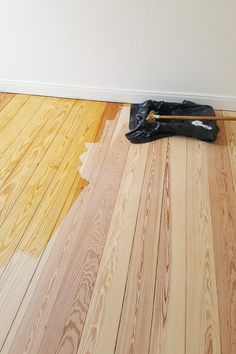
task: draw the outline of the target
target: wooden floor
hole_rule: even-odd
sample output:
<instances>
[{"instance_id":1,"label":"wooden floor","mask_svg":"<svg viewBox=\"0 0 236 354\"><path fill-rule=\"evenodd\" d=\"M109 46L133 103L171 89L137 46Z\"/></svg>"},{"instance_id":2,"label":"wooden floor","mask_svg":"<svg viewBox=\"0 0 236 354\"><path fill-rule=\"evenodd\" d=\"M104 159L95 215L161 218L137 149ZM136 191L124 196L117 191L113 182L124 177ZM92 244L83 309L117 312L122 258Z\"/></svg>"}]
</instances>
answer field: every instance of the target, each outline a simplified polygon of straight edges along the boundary
<instances>
[{"instance_id":1,"label":"wooden floor","mask_svg":"<svg viewBox=\"0 0 236 354\"><path fill-rule=\"evenodd\" d=\"M219 122L221 129L217 143L211 144L183 137L166 138L149 144L131 145L123 135L128 129L129 105L21 95L0 94L0 311L0 352L4 354L38 353L47 354L61 353L133 354L198 354L213 353L236 354L236 122ZM234 114L231 112L217 112L221 114Z\"/></svg>"}]
</instances>

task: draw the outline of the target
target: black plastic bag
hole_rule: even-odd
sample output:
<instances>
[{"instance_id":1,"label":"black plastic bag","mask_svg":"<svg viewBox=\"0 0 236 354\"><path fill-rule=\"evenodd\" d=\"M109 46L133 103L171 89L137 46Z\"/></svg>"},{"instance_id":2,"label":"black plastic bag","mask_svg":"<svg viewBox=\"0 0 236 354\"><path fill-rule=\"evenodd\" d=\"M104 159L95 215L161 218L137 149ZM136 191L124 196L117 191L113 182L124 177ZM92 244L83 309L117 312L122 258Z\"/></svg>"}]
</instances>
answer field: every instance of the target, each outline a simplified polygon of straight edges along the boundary
<instances>
[{"instance_id":1,"label":"black plastic bag","mask_svg":"<svg viewBox=\"0 0 236 354\"><path fill-rule=\"evenodd\" d=\"M205 141L211 142L216 140L219 129L215 120L195 120L197 121L189 120L161 119L157 119L151 124L146 121L148 114L153 110L160 115L175 115L205 116L215 116L214 110L211 106L205 105L201 105L185 100L181 103L175 103L160 101L160 102L149 100L139 104L132 104L131 109L129 125L130 131L125 136L133 143L143 143L175 135L178 135L196 138Z\"/></svg>"}]
</instances>

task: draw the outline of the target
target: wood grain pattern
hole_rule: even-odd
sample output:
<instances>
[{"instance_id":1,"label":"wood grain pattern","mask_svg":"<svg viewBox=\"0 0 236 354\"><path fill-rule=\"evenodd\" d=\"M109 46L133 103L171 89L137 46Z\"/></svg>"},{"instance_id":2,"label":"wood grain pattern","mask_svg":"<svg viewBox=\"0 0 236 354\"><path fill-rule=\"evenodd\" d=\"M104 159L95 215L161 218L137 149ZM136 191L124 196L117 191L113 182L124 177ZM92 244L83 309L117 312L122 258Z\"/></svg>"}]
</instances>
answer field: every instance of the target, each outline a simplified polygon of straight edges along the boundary
<instances>
[{"instance_id":1,"label":"wood grain pattern","mask_svg":"<svg viewBox=\"0 0 236 354\"><path fill-rule=\"evenodd\" d=\"M116 346L116 353L148 353L153 306L156 266L160 227L160 222L162 203L162 195L167 148L167 139L150 143L147 164L145 172L140 204L135 233L124 298Z\"/></svg>"},{"instance_id":2,"label":"wood grain pattern","mask_svg":"<svg viewBox=\"0 0 236 354\"><path fill-rule=\"evenodd\" d=\"M105 150L101 148L101 144L108 144L107 134L112 136L113 132L115 129L116 125L113 121L118 115L121 109L121 105L117 103L112 103L106 105L105 109L101 118L99 126L94 139L94 143L85 143L86 151L82 154L80 156L81 165L79 166L80 174L84 177L76 177L74 181L69 194L66 200L60 215L56 224L54 228L54 232L58 228L71 206L82 192L84 188L88 186L91 176L96 170L100 172L100 165L104 158ZM101 142L98 146L97 142ZM103 156L101 157L101 153Z\"/></svg>"},{"instance_id":3,"label":"wood grain pattern","mask_svg":"<svg viewBox=\"0 0 236 354\"><path fill-rule=\"evenodd\" d=\"M234 190L236 190L236 173L235 175L236 167L236 122L225 122L224 124L226 137L227 141L228 148L229 154L230 163L232 171L232 176L234 184ZM235 114L235 112L224 112L224 116L231 116Z\"/></svg>"},{"instance_id":4,"label":"wood grain pattern","mask_svg":"<svg viewBox=\"0 0 236 354\"><path fill-rule=\"evenodd\" d=\"M0 111L6 106L15 95L16 94L8 93L0 93Z\"/></svg>"},{"instance_id":5,"label":"wood grain pattern","mask_svg":"<svg viewBox=\"0 0 236 354\"><path fill-rule=\"evenodd\" d=\"M71 109L74 102L72 99L69 103L53 99L49 99L36 114L32 120L31 124L27 125L25 130L19 134L15 141L18 147L17 151L15 148L15 144L10 146L7 154L0 158L0 163L3 167L0 172L0 184L1 188L0 203L0 225L2 224L24 189L30 178L46 153L67 115ZM49 115L50 117L50 124L45 124L47 121Z\"/></svg>"},{"instance_id":6,"label":"wood grain pattern","mask_svg":"<svg viewBox=\"0 0 236 354\"><path fill-rule=\"evenodd\" d=\"M110 353L114 352L116 340L116 336L122 304L123 294L125 287L126 276L128 268L135 227L139 204L140 194L142 186L148 151L148 144L144 145L131 145L129 151L121 184L114 209L108 234L107 239L97 277L95 289L93 293L84 328L78 353ZM112 317L109 315L113 313Z\"/></svg>"},{"instance_id":7,"label":"wood grain pattern","mask_svg":"<svg viewBox=\"0 0 236 354\"><path fill-rule=\"evenodd\" d=\"M121 113L113 134L106 134L107 146L104 142L100 145L99 162L95 171L93 164L91 165L89 189L86 196L86 202L81 203L80 218L75 226L74 231L77 236L80 247L75 247L75 251L73 259L69 266L70 271L74 268L76 275L75 279L72 271L70 278L66 277L66 283L61 287L60 292L54 307L55 310L48 325L52 330L55 326L55 320L58 324L58 330L59 336L55 336L52 341L51 336L45 336L39 349L43 352L50 352L55 350L59 352L71 352L76 353L80 341L85 319L92 294L108 231L126 159L129 144L123 133L127 130L127 117L129 113L129 108L124 108ZM93 200L92 206L90 197L94 195L95 191L97 196ZM68 297L68 291L62 289L70 289L70 294ZM64 311L60 311L63 303ZM99 167L102 163L101 171Z\"/></svg>"},{"instance_id":8,"label":"wood grain pattern","mask_svg":"<svg viewBox=\"0 0 236 354\"><path fill-rule=\"evenodd\" d=\"M67 354L128 354L194 354L213 353L230 354L236 352L236 237L236 157L235 153L236 129L233 122L220 123L221 129L218 140L213 145L183 137L173 137L142 145L131 145L126 138L130 109L129 105L21 95L0 94L0 327L0 353L5 354L50 354L54 353ZM224 112L226 116L235 112Z\"/></svg>"},{"instance_id":9,"label":"wood grain pattern","mask_svg":"<svg viewBox=\"0 0 236 354\"><path fill-rule=\"evenodd\" d=\"M23 108L24 104L30 99L30 97L25 95L17 95L1 110L0 115L0 134L11 121L16 115L19 111L19 110ZM6 142L8 142L8 139L6 139Z\"/></svg>"},{"instance_id":10,"label":"wood grain pattern","mask_svg":"<svg viewBox=\"0 0 236 354\"><path fill-rule=\"evenodd\" d=\"M186 264L187 274L187 297L186 320L186 353L221 353L218 308L218 299L216 286L215 265L215 259L213 241L213 234L211 214L211 208L209 192L207 153L208 144L197 140L189 139L187 145L188 160L187 179L187 260Z\"/></svg>"},{"instance_id":11,"label":"wood grain pattern","mask_svg":"<svg viewBox=\"0 0 236 354\"><path fill-rule=\"evenodd\" d=\"M77 121L77 133L70 142L65 134L65 143L68 143L68 150L63 158L60 153L57 158L61 159L57 162L55 156L59 141L54 145L53 158L50 151L49 166L47 160L42 173L36 172L33 176L34 180L28 183L29 189L23 198L30 198L23 204L26 214L22 222L22 214L20 214L17 220L19 227L14 230L10 229L8 234L9 242L5 236L3 240L5 247L5 257L10 257L13 252L19 253L20 252L27 253L33 256L39 256L44 249L50 237L54 227L54 220L57 221L57 216L60 212L75 176L79 172L75 166L84 147L84 141L88 141L95 136L96 132L94 125L99 126L99 119L104 109L105 104L89 104L89 109L85 110L90 119L86 120ZM28 260L24 257L18 259L16 263L16 259L11 259L0 281L0 289L4 287L4 294L2 294L0 301L0 317L2 317L3 305L10 292L18 290L18 284L20 284L20 289L17 293L17 297L18 301L9 302L9 309L7 318L5 321L5 329L11 323L16 309L21 300L24 295L31 278L34 273L37 263L33 266L31 259ZM56 171L49 186L44 182L47 173L51 164L54 171ZM36 195L39 203L45 192L47 192L47 203L37 205L36 201L31 199L31 194ZM29 212L33 216L34 222L28 224ZM16 204L21 211L22 204L17 202L13 208L14 212ZM62 159L61 163L58 169L53 166ZM12 282L11 273L15 275L14 282ZM35 189L35 185L37 189L37 194L30 191ZM59 135L61 147L63 145L63 141ZM12 242L11 237L14 231L15 237ZM80 129L84 132L80 135ZM42 180L38 179L41 174ZM78 136L82 136L79 141ZM18 200L22 201L20 196ZM13 249L16 244L16 250ZM2 331L1 335L5 335Z\"/></svg>"},{"instance_id":12,"label":"wood grain pattern","mask_svg":"<svg viewBox=\"0 0 236 354\"><path fill-rule=\"evenodd\" d=\"M19 242L24 234L29 223L37 209L39 204L56 174L58 175L58 167L60 167L59 176L60 179L60 172L66 167L64 174L68 175L71 171L71 165L66 166L68 161L64 160L64 167L61 166L61 162L66 154L68 149L71 145L71 138L74 137L74 148L78 147L76 142L83 142L83 134L87 126L88 122L81 123L84 114L87 113L90 108L90 103L81 103L79 101L70 113L50 147L45 153L41 162L35 169L33 174L27 183L26 187L14 204L8 216L4 221L0 228L1 236L1 255L0 260L2 265L7 263ZM31 249L32 254L38 255L41 253L42 249ZM49 235L46 233L45 237L41 237L41 246L44 241L44 247ZM74 136L76 130L79 135L81 140L77 140ZM48 202L50 203L52 199L49 193L48 198ZM96 112L91 115L93 120L96 116ZM25 164L23 160L23 165L19 165L20 171ZM41 207L44 209L44 214L47 209L46 205ZM41 224L41 219L37 219L37 223ZM77 163L74 168L76 171L77 167ZM82 135L78 132L82 130ZM32 234L30 239L34 239Z\"/></svg>"},{"instance_id":13,"label":"wood grain pattern","mask_svg":"<svg viewBox=\"0 0 236 354\"><path fill-rule=\"evenodd\" d=\"M116 139L111 142L112 135L106 134L100 149L104 150L100 155L100 171L95 171L90 177L90 184L82 193L59 230L51 240L41 261L10 333L17 331L17 335L9 336L3 351L14 353L17 347L20 351L49 353L63 350L76 353L84 322L96 275L112 213L126 158L128 143L124 137L124 120L128 117L125 113L121 118L123 122L115 131ZM14 340L21 337L20 331L27 329L27 334L24 341ZM91 208L90 197L98 190L97 196ZM52 328L46 336L45 331L45 319L48 328ZM60 337L51 335L53 332L60 333ZM30 306L33 311L27 311ZM53 310L59 307L59 311ZM42 312L42 308L47 310Z\"/></svg>"},{"instance_id":14,"label":"wood grain pattern","mask_svg":"<svg viewBox=\"0 0 236 354\"><path fill-rule=\"evenodd\" d=\"M37 96L31 96L28 100L24 97L22 97L21 103L24 102L23 107L22 105L20 109L12 118L12 113L8 116L5 115L5 109L0 112L0 116L3 115L4 119L0 120L0 129L1 127L0 134L0 156L6 153L9 146L14 143L16 138L21 131L24 127L32 118L46 98ZM10 105L14 99L8 104ZM8 105L4 108L8 109ZM21 124L23 120L24 124ZM10 121L8 121L9 119L10 117ZM16 106L18 109L17 105Z\"/></svg>"},{"instance_id":15,"label":"wood grain pattern","mask_svg":"<svg viewBox=\"0 0 236 354\"><path fill-rule=\"evenodd\" d=\"M158 252L158 257L156 273L156 282L152 324L150 347L150 353L158 353L162 354L167 353L185 353L185 314L186 300L185 296L186 282L186 265L185 261L186 251L186 156L186 138L175 137L169 139L166 164L165 169L165 177L163 193L162 210L160 230L160 236Z\"/></svg>"},{"instance_id":16,"label":"wood grain pattern","mask_svg":"<svg viewBox=\"0 0 236 354\"><path fill-rule=\"evenodd\" d=\"M113 120L117 115L121 109L123 105L119 103L112 103L107 105L106 106L103 116L102 114L102 116L101 121L94 140L94 143L99 143L103 135L105 126L109 120Z\"/></svg>"},{"instance_id":17,"label":"wood grain pattern","mask_svg":"<svg viewBox=\"0 0 236 354\"><path fill-rule=\"evenodd\" d=\"M231 169L227 142L225 132L225 128L223 123L220 124L221 131L217 141L214 145L209 145L207 151L209 171L209 180L212 216L212 223L214 238L217 285L219 301L219 307L220 325L222 354L233 354L236 350L236 271L235 273L236 265L236 205L235 190L232 175L236 173Z\"/></svg>"}]
</instances>

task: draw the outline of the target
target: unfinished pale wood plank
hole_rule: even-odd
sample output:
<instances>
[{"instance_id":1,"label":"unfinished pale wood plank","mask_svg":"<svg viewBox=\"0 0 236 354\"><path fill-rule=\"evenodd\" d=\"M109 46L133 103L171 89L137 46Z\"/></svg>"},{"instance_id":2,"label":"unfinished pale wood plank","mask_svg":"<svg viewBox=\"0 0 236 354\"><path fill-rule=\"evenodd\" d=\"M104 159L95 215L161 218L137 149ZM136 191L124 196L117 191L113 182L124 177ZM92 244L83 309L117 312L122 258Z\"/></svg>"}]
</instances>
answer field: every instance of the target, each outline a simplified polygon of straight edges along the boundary
<instances>
[{"instance_id":1,"label":"unfinished pale wood plank","mask_svg":"<svg viewBox=\"0 0 236 354\"><path fill-rule=\"evenodd\" d=\"M112 217L107 239L97 277L94 290L85 323L79 348L78 353L113 353L115 348L116 339L122 305L123 295L125 288L126 278L136 222L144 175L148 152L148 143L141 145L131 145L128 154L124 172Z\"/></svg>"},{"instance_id":2,"label":"unfinished pale wood plank","mask_svg":"<svg viewBox=\"0 0 236 354\"><path fill-rule=\"evenodd\" d=\"M224 122L226 136L227 140L229 155L232 172L232 174L234 185L234 190L236 190L236 122ZM223 114L225 116L235 116L236 114L236 112L225 111Z\"/></svg>"},{"instance_id":3,"label":"unfinished pale wood plank","mask_svg":"<svg viewBox=\"0 0 236 354\"><path fill-rule=\"evenodd\" d=\"M12 111L10 117L10 123L4 113L5 109L0 112L0 156L6 153L10 145L14 143L15 139L24 127L37 111L42 103L45 101L46 97L36 96L31 96L26 102L24 97L23 99L24 103L21 107L19 111L12 117ZM8 109L14 99L4 108ZM1 114L4 117L1 120Z\"/></svg>"},{"instance_id":4,"label":"unfinished pale wood plank","mask_svg":"<svg viewBox=\"0 0 236 354\"><path fill-rule=\"evenodd\" d=\"M24 189L38 165L39 165L41 161L65 120L71 109L75 101L71 100L54 99L50 98L43 103L40 108L31 121L26 127L18 136L15 141L16 145L14 144L10 146L7 152L0 160L0 166L3 166L0 172L0 225L4 222L17 200L20 194L24 193Z\"/></svg>"},{"instance_id":5,"label":"unfinished pale wood plank","mask_svg":"<svg viewBox=\"0 0 236 354\"><path fill-rule=\"evenodd\" d=\"M214 237L214 242L216 266L218 296L222 354L232 354L236 352L236 270L236 217L236 199L233 179L232 175L236 173L236 171L231 168L228 150L228 143L226 139L224 123L219 121L220 131L217 141L213 144L209 144L207 149L208 155L209 177L210 194L211 200L212 222Z\"/></svg>"},{"instance_id":6,"label":"unfinished pale wood plank","mask_svg":"<svg viewBox=\"0 0 236 354\"><path fill-rule=\"evenodd\" d=\"M168 150L165 173L165 178L163 196L160 235L156 276L156 283L151 336L150 343L150 353L155 354L185 353L185 327L186 305L185 290L186 292L186 237L186 138L182 137L173 137L169 139Z\"/></svg>"},{"instance_id":7,"label":"unfinished pale wood plank","mask_svg":"<svg viewBox=\"0 0 236 354\"><path fill-rule=\"evenodd\" d=\"M8 104L15 95L16 94L6 93L0 93L0 111Z\"/></svg>"},{"instance_id":8,"label":"unfinished pale wood plank","mask_svg":"<svg viewBox=\"0 0 236 354\"><path fill-rule=\"evenodd\" d=\"M163 139L156 142L150 143L147 164L145 172L140 204L135 232L134 240L128 274L125 294L116 347L116 354L131 353L148 353L151 328L155 282L155 278L159 237L163 187L164 176L167 148L167 139Z\"/></svg>"},{"instance_id":9,"label":"unfinished pale wood plank","mask_svg":"<svg viewBox=\"0 0 236 354\"><path fill-rule=\"evenodd\" d=\"M27 95L17 95L1 110L0 115L0 134L4 129L10 122L17 113L24 105L29 99L31 97Z\"/></svg>"},{"instance_id":10,"label":"unfinished pale wood plank","mask_svg":"<svg viewBox=\"0 0 236 354\"><path fill-rule=\"evenodd\" d=\"M100 153L101 163L100 172L95 171L88 186L81 194L66 218L60 229L50 241L42 258L18 313L3 349L3 353L13 353L17 350L28 353L40 352L44 353L61 352L76 352L92 292L113 209L127 154L128 142L123 135L128 125L123 122L127 120L127 111L120 116L124 125L117 127L121 132L115 132L116 138L111 144L107 143L111 140L108 134L101 147L107 152L105 157ZM48 328L45 333L45 324ZM94 202L91 204L91 197Z\"/></svg>"},{"instance_id":11,"label":"unfinished pale wood plank","mask_svg":"<svg viewBox=\"0 0 236 354\"><path fill-rule=\"evenodd\" d=\"M218 300L216 284L215 258L213 242L213 236L208 174L207 153L208 144L197 140L188 139L187 148L187 163L188 167L187 172L187 260L186 264L187 276L187 297L186 320L186 353L190 354L201 353L221 353L218 308Z\"/></svg>"}]
</instances>

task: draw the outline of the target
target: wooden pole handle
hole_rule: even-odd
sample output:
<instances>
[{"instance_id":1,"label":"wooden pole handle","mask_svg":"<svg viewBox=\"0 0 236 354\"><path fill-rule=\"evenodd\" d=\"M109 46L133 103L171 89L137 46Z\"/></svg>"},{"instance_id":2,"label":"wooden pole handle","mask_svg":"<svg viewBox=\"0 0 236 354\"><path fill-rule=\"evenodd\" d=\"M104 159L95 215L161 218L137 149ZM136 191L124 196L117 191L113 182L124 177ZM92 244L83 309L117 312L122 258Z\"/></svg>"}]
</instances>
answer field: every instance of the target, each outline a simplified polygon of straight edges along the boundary
<instances>
[{"instance_id":1,"label":"wooden pole handle","mask_svg":"<svg viewBox=\"0 0 236 354\"><path fill-rule=\"evenodd\" d=\"M159 116L155 114L154 115L153 117L157 119L169 119L186 120L214 120L231 121L236 121L236 116L234 117L227 116L223 117L213 116L181 116L165 115L161 115Z\"/></svg>"},{"instance_id":2,"label":"wooden pole handle","mask_svg":"<svg viewBox=\"0 0 236 354\"><path fill-rule=\"evenodd\" d=\"M222 117L216 116L184 116L166 115L160 115L156 114L156 112L152 110L148 115L146 119L147 123L151 124L152 123L157 120L162 119L167 119L186 120L197 120L201 121L206 120L213 120L232 121L236 121L236 116L232 117L228 116L224 117L223 115Z\"/></svg>"}]
</instances>

